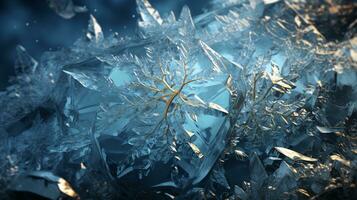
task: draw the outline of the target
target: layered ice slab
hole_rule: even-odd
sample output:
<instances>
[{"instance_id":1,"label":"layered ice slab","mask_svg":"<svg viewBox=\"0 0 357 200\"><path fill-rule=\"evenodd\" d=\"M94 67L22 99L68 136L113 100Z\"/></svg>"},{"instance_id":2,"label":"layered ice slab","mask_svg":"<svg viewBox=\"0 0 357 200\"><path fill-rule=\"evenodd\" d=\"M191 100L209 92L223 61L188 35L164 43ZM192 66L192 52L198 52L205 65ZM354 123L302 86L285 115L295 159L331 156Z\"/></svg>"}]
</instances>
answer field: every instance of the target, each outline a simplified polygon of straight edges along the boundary
<instances>
[{"instance_id":1,"label":"layered ice slab","mask_svg":"<svg viewBox=\"0 0 357 200\"><path fill-rule=\"evenodd\" d=\"M231 114L233 109L243 97L238 84L232 77L240 77L241 67L223 57L201 41L196 41L196 45L188 48L181 41L175 42L166 38L159 38L155 43L155 47L147 44L125 49L128 53L114 56L101 56L77 65L71 65L63 70L81 85L73 93L87 96L85 104L92 98L95 102L84 111L78 114L79 119L88 112L95 112L93 128L95 138L98 142L98 150L103 157L106 165L114 167L110 172L112 176L119 179L134 172L139 179L150 176L150 171L155 170L157 163L169 166L168 169L172 168L163 181L156 178L156 185L182 187L190 183L196 184L204 178L215 163L225 146L232 122ZM80 110L79 107L71 110ZM76 96L70 99L76 100Z\"/></svg>"},{"instance_id":2,"label":"layered ice slab","mask_svg":"<svg viewBox=\"0 0 357 200\"><path fill-rule=\"evenodd\" d=\"M150 186L156 187L163 186L182 188L199 183L208 173L215 163L225 147L234 120L232 116L238 112L244 97L244 83L240 77L243 70L241 66L229 60L214 50L205 42L195 38L194 33L194 26L189 9L184 7L179 22L171 18L162 20L158 13L151 7L147 1L138 1L138 7L142 20L139 24L146 40L141 40L132 46L127 46L122 49L109 49L114 54L100 54L75 64L65 66L63 72L69 76L77 87L70 87L72 96L67 97L67 113L76 112L75 116L67 116L71 119L77 119L75 127L82 130L87 127L92 133L100 156L109 175L120 182L126 183L143 179ZM93 29L91 38L95 45L98 41L96 34L103 34ZM161 25L163 29L171 29L169 33L154 34ZM93 17L89 27L100 30ZM181 34L173 34L175 30L183 32ZM159 179L156 172L163 172ZM85 96L84 102L77 102Z\"/></svg>"}]
</instances>

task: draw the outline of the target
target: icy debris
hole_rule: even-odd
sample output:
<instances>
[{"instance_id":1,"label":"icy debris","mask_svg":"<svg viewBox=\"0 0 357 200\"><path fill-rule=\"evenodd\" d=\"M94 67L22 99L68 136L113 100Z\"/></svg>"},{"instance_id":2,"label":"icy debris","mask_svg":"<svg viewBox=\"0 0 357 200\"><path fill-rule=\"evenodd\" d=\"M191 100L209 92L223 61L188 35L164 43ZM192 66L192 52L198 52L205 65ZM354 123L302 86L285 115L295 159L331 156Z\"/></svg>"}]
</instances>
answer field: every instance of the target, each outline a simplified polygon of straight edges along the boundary
<instances>
[{"instance_id":1,"label":"icy debris","mask_svg":"<svg viewBox=\"0 0 357 200\"><path fill-rule=\"evenodd\" d=\"M212 1L212 8L201 15L193 18L188 7L183 8L178 18L172 13L165 19L145 0L137 0L139 16L139 31L137 35L119 40L113 36L105 37L96 19L91 14L87 34L68 49L47 53L37 62L21 47L17 48L16 76L12 80L12 85L0 94L0 133L5 136L0 139L1 185L5 185L15 176L29 171L48 170L56 174L64 174L78 191L65 187L66 183L57 178L47 187L56 188L52 192L41 194L56 198L61 192L75 198L77 193L84 199L142 199L146 198L193 199L296 199L322 196L331 188L354 188L350 185L355 182L356 154L356 77L354 53L355 43L353 39L337 44L327 43L317 29L302 16L299 9L285 1L245 1L219 0ZM36 194L39 187L34 184L30 188ZM36 181L43 181L47 175L42 174Z\"/></svg>"}]
</instances>

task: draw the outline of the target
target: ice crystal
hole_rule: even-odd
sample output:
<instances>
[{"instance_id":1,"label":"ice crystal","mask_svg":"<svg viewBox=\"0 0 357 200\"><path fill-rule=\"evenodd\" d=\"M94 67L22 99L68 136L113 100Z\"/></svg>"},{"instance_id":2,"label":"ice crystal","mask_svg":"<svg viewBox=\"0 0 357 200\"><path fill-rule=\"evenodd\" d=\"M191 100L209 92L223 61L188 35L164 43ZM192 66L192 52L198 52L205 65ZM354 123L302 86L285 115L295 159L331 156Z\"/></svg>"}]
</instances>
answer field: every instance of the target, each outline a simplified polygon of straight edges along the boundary
<instances>
[{"instance_id":1,"label":"ice crystal","mask_svg":"<svg viewBox=\"0 0 357 200\"><path fill-rule=\"evenodd\" d=\"M20 45L17 49L18 57L15 67L18 74L12 80L13 85L0 93L0 131L3 136L0 141L2 182L6 183L11 177L30 171L44 175L51 172L62 175L73 185L74 189L58 185L55 193L50 194L39 185L27 186L22 191L18 185L37 181L21 175L8 190L14 192L28 192L52 199L60 198L61 192L69 197L77 198L77 194L85 199L152 199L163 198L268 199L300 198L323 195L326 187L339 187L350 188L355 179L356 159L356 55L356 38L337 44L327 43L321 33L301 15L295 5L281 1L249 1L215 0L211 2L212 9L192 19L189 8L185 6L177 19L173 14L165 18L146 0L136 0L139 17L137 35L119 41L115 36L105 37L97 20L91 14L87 33L70 48L56 52L45 53L38 63ZM55 182L65 179L57 177Z\"/></svg>"}]
</instances>

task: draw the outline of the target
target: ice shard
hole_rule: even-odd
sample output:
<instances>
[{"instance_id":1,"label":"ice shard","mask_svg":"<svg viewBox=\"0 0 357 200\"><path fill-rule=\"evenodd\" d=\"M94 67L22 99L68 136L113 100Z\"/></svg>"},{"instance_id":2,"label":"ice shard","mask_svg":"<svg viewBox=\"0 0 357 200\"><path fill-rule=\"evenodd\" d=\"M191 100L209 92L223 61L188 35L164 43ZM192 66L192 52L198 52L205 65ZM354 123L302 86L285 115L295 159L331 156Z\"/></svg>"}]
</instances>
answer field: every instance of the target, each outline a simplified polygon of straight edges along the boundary
<instances>
[{"instance_id":1,"label":"ice shard","mask_svg":"<svg viewBox=\"0 0 357 200\"><path fill-rule=\"evenodd\" d=\"M195 31L195 26L192 18L190 9L186 6L184 6L180 14L179 21L183 24L181 28L179 28L179 33L184 36L193 35L194 35Z\"/></svg>"},{"instance_id":2,"label":"ice shard","mask_svg":"<svg viewBox=\"0 0 357 200\"><path fill-rule=\"evenodd\" d=\"M147 30L158 28L162 25L163 21L158 11L152 7L148 0L136 0L137 6L137 11L141 18L141 21L138 22L139 27L145 32Z\"/></svg>"},{"instance_id":3,"label":"ice shard","mask_svg":"<svg viewBox=\"0 0 357 200\"><path fill-rule=\"evenodd\" d=\"M99 25L97 21L93 15L90 15L90 18L88 26L88 30L86 36L90 41L94 41L96 43L102 42L104 38L101 26Z\"/></svg>"},{"instance_id":4,"label":"ice shard","mask_svg":"<svg viewBox=\"0 0 357 200\"><path fill-rule=\"evenodd\" d=\"M35 72L38 65L38 62L27 53L26 49L22 46L18 46L16 50L17 50L17 56L15 65L15 69L19 72L16 73L33 73Z\"/></svg>"}]
</instances>

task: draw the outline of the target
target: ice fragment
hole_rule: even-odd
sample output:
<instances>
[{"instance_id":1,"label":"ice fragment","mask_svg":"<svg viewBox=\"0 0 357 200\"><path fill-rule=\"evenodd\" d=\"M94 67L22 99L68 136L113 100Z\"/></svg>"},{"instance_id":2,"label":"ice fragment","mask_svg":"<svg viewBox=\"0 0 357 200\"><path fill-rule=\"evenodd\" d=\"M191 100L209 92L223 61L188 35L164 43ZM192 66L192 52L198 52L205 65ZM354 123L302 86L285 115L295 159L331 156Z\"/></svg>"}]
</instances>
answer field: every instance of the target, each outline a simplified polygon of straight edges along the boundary
<instances>
[{"instance_id":1,"label":"ice fragment","mask_svg":"<svg viewBox=\"0 0 357 200\"><path fill-rule=\"evenodd\" d=\"M15 69L17 72L18 73L28 73L30 74L35 72L38 65L38 62L28 54L26 50L23 46L19 45L16 49L17 54L16 59L15 65Z\"/></svg>"},{"instance_id":2,"label":"ice fragment","mask_svg":"<svg viewBox=\"0 0 357 200\"><path fill-rule=\"evenodd\" d=\"M136 0L137 6L137 12L140 14L141 18L142 21L139 21L139 27L143 28L144 29L156 27L162 24L163 22L163 21L160 15L157 10L155 10L149 2L148 0Z\"/></svg>"},{"instance_id":3,"label":"ice fragment","mask_svg":"<svg viewBox=\"0 0 357 200\"><path fill-rule=\"evenodd\" d=\"M96 43L103 41L104 37L101 26L98 23L96 19L93 15L90 15L90 21L89 19L88 29L86 35L87 39Z\"/></svg>"},{"instance_id":4,"label":"ice fragment","mask_svg":"<svg viewBox=\"0 0 357 200\"><path fill-rule=\"evenodd\" d=\"M310 157L304 155L289 149L282 147L275 147L275 149L284 155L291 159L296 161L297 160L307 161L310 162L316 162L317 160L317 159Z\"/></svg>"}]
</instances>

